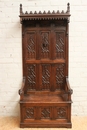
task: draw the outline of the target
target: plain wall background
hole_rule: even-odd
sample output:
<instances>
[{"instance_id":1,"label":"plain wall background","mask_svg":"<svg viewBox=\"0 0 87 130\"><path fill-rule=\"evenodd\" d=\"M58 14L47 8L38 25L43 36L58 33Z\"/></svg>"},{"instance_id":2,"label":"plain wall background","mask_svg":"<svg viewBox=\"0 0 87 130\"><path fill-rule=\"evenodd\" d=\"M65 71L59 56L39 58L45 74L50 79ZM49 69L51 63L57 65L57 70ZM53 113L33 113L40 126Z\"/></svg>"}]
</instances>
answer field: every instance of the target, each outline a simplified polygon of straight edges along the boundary
<instances>
[{"instance_id":1,"label":"plain wall background","mask_svg":"<svg viewBox=\"0 0 87 130\"><path fill-rule=\"evenodd\" d=\"M18 91L21 86L22 78L22 56L21 27L19 15L19 8L20 2L23 6L23 11L41 11L47 10L46 11L51 10L49 11L57 10L61 10L59 11L65 10L66 12L68 1L70 4L70 11L71 15L70 20L70 26L69 33L70 31L69 38L69 79L71 87L73 90L72 101L73 99L72 110L72 115L76 115L83 116L87 115L87 0L45 0L0 0L0 116L19 116L19 98Z\"/></svg>"}]
</instances>

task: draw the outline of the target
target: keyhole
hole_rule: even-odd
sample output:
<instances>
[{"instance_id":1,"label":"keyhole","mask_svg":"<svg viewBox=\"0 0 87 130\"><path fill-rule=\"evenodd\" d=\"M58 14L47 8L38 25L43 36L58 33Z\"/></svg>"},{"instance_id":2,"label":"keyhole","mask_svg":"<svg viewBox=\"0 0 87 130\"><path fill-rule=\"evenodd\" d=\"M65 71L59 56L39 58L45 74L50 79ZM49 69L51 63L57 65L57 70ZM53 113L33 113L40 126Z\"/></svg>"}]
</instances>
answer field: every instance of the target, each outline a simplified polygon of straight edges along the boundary
<instances>
[{"instance_id":1,"label":"keyhole","mask_svg":"<svg viewBox=\"0 0 87 130\"><path fill-rule=\"evenodd\" d=\"M43 47L47 47L47 44L45 43L43 43Z\"/></svg>"}]
</instances>

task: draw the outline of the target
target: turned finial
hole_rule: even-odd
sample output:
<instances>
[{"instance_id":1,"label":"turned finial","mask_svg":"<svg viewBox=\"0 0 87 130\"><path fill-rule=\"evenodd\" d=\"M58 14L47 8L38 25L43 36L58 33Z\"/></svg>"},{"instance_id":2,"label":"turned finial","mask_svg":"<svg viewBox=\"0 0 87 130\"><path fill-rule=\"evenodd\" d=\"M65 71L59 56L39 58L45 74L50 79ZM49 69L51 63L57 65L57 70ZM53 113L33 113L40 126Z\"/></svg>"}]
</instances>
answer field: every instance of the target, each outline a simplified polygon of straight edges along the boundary
<instances>
[{"instance_id":1,"label":"turned finial","mask_svg":"<svg viewBox=\"0 0 87 130\"><path fill-rule=\"evenodd\" d=\"M22 11L22 4L20 4L20 14L24 13Z\"/></svg>"},{"instance_id":2,"label":"turned finial","mask_svg":"<svg viewBox=\"0 0 87 130\"><path fill-rule=\"evenodd\" d=\"M67 6L67 13L71 12L70 11L70 3L68 3Z\"/></svg>"}]
</instances>

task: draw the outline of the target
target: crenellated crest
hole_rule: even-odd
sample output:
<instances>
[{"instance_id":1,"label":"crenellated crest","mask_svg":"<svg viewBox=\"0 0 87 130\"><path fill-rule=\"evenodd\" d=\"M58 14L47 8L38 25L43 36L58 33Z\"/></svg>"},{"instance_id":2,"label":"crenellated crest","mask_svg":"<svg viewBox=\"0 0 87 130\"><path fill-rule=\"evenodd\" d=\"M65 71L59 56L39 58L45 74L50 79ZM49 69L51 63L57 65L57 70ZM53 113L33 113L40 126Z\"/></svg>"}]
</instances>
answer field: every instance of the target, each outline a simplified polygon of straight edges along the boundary
<instances>
[{"instance_id":1,"label":"crenellated crest","mask_svg":"<svg viewBox=\"0 0 87 130\"><path fill-rule=\"evenodd\" d=\"M28 14L28 11L27 11L24 13L22 9L22 4L20 4L20 17L19 15L20 19L21 24L24 20L57 20L61 19L59 20L63 19L67 19L65 20L69 21L70 13L70 5L68 2L67 7L67 11L62 10L61 13L59 10L55 11L53 10L51 13L48 9L48 12L45 11L41 12L42 11L36 12L38 11L32 12L31 10Z\"/></svg>"}]
</instances>

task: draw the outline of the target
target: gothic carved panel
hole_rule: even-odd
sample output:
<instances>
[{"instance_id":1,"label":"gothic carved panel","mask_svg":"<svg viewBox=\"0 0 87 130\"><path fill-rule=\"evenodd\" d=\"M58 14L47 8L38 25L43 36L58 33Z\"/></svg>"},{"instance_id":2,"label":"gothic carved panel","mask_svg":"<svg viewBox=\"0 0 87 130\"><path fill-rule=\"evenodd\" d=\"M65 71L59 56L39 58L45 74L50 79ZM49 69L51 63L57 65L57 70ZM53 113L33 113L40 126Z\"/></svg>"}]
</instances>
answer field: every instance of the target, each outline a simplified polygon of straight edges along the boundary
<instances>
[{"instance_id":1,"label":"gothic carved panel","mask_svg":"<svg viewBox=\"0 0 87 130\"><path fill-rule=\"evenodd\" d=\"M65 41L64 43L65 39L64 40L65 36L64 38L64 32L56 32L56 49L55 47L56 51L55 50L56 54L56 58L60 58L64 59L64 53Z\"/></svg>"},{"instance_id":2,"label":"gothic carved panel","mask_svg":"<svg viewBox=\"0 0 87 130\"><path fill-rule=\"evenodd\" d=\"M36 83L36 65L35 64L33 65L28 65L27 68L27 74L28 72L27 77L28 89L35 89Z\"/></svg>"},{"instance_id":3,"label":"gothic carved panel","mask_svg":"<svg viewBox=\"0 0 87 130\"><path fill-rule=\"evenodd\" d=\"M50 47L49 36L49 32L41 32L41 57L42 59L47 58L49 58L50 51Z\"/></svg>"},{"instance_id":4,"label":"gothic carved panel","mask_svg":"<svg viewBox=\"0 0 87 130\"><path fill-rule=\"evenodd\" d=\"M50 117L50 108L42 108L41 111L41 118L44 119L49 119Z\"/></svg>"},{"instance_id":5,"label":"gothic carved panel","mask_svg":"<svg viewBox=\"0 0 87 130\"><path fill-rule=\"evenodd\" d=\"M25 116L27 117L24 117L30 119L34 118L34 108L32 107L28 108L26 108L25 112Z\"/></svg>"},{"instance_id":6,"label":"gothic carved panel","mask_svg":"<svg viewBox=\"0 0 87 130\"><path fill-rule=\"evenodd\" d=\"M42 64L42 89L50 89L50 67L52 66L44 64L43 66Z\"/></svg>"},{"instance_id":7,"label":"gothic carved panel","mask_svg":"<svg viewBox=\"0 0 87 130\"><path fill-rule=\"evenodd\" d=\"M27 42L27 58L30 59L35 59L36 55L36 49L35 51L36 45L35 47L36 41L36 37L34 32L30 32L28 33Z\"/></svg>"},{"instance_id":8,"label":"gothic carved panel","mask_svg":"<svg viewBox=\"0 0 87 130\"><path fill-rule=\"evenodd\" d=\"M61 89L62 86L64 82L64 64L57 64L56 67L56 78L55 76L56 80L56 87L57 89Z\"/></svg>"},{"instance_id":9,"label":"gothic carved panel","mask_svg":"<svg viewBox=\"0 0 87 130\"><path fill-rule=\"evenodd\" d=\"M67 112L66 107L58 107L57 110L57 118L60 119L58 118L62 119L60 118L66 118L67 114Z\"/></svg>"}]
</instances>

